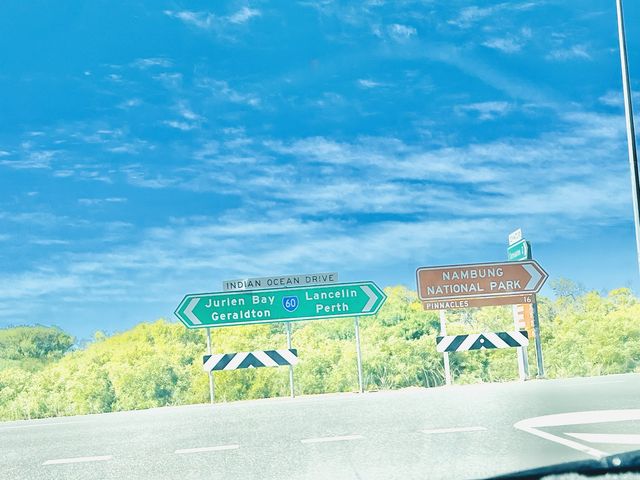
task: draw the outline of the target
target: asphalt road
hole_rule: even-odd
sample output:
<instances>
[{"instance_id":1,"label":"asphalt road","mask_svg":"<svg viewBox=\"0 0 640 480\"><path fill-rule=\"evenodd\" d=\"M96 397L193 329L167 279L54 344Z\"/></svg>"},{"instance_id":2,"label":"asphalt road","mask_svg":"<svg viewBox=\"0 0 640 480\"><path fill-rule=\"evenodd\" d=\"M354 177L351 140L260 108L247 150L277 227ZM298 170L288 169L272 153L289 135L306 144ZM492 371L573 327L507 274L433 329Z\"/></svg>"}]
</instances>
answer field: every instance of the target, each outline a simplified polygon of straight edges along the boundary
<instances>
[{"instance_id":1,"label":"asphalt road","mask_svg":"<svg viewBox=\"0 0 640 480\"><path fill-rule=\"evenodd\" d=\"M523 383L488 384L356 394L340 394L154 409L142 411L0 423L0 478L5 479L276 479L350 479L477 478L555 463L596 457L603 454L640 449L640 375L616 375L562 380L536 380ZM537 418L554 414L561 416Z\"/></svg>"}]
</instances>

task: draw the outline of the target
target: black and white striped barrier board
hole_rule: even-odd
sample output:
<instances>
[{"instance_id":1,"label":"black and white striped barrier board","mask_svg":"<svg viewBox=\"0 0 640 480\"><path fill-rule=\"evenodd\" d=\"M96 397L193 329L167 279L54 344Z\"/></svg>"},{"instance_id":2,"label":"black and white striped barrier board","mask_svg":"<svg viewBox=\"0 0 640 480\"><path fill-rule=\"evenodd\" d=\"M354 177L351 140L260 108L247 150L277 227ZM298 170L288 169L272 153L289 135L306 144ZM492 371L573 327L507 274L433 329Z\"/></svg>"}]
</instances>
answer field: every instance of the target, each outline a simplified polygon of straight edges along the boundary
<instances>
[{"instance_id":1,"label":"black and white striped barrier board","mask_svg":"<svg viewBox=\"0 0 640 480\"><path fill-rule=\"evenodd\" d=\"M484 349L511 348L527 346L529 343L527 331L515 331L513 332L495 332L475 334L440 336L436 337L437 347L437 352L453 352Z\"/></svg>"},{"instance_id":2,"label":"black and white striped barrier board","mask_svg":"<svg viewBox=\"0 0 640 480\"><path fill-rule=\"evenodd\" d=\"M212 371L231 370L247 368L270 367L293 365L298 363L297 349L283 349L276 350L245 352L222 354L206 355L203 357L204 363L203 367L205 371Z\"/></svg>"}]
</instances>

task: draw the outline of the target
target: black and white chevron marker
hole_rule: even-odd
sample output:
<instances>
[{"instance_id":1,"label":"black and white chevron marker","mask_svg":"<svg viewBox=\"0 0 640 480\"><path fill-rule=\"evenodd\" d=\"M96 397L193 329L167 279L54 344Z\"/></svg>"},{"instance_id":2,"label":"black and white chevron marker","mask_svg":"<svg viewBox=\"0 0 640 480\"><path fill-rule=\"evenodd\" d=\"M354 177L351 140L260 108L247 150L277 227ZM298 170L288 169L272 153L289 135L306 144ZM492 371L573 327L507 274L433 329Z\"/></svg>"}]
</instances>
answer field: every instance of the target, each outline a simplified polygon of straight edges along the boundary
<instances>
[{"instance_id":1,"label":"black and white chevron marker","mask_svg":"<svg viewBox=\"0 0 640 480\"><path fill-rule=\"evenodd\" d=\"M276 350L245 352L223 354L205 355L203 358L204 363L203 368L206 371L212 371L231 370L247 368L272 367L294 365L298 363L297 349L283 349Z\"/></svg>"},{"instance_id":2,"label":"black and white chevron marker","mask_svg":"<svg viewBox=\"0 0 640 480\"><path fill-rule=\"evenodd\" d=\"M516 331L512 332L494 332L475 334L440 336L436 337L437 349L438 352L454 352L483 349L512 348L526 346L529 344L528 335L527 331Z\"/></svg>"}]
</instances>

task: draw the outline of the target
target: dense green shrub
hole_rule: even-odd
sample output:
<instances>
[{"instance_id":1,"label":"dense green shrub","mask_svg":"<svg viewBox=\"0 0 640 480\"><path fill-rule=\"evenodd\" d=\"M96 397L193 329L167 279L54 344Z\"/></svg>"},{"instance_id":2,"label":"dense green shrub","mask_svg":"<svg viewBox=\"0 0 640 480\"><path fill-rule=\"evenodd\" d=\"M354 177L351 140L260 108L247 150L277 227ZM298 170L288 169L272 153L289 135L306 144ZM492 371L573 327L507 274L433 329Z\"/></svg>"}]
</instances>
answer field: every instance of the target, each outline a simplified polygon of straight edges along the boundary
<instances>
[{"instance_id":1,"label":"dense green shrub","mask_svg":"<svg viewBox=\"0 0 640 480\"><path fill-rule=\"evenodd\" d=\"M99 332L85 348L72 351L73 339L61 330L47 327L19 327L0 330L0 420L104 412L203 402L208 401L208 379L201 366L206 344L204 330L186 330L181 323L159 320L153 323L143 323L126 332L109 337ZM594 292L583 293L566 282L558 285L556 300L541 299L539 304L545 363L548 377L559 377L631 372L640 372L640 301L627 289L612 290L606 297ZM364 378L367 389L390 389L414 386L431 387L443 384L443 362L435 347L435 338L440 331L438 314L424 311L414 292L402 287L386 288L388 300L377 316L360 318ZM301 362L294 368L297 394L308 394L357 390L357 378L353 319L293 323L293 345L298 349ZM215 373L216 399L222 401L288 395L288 368L262 368ZM518 375L515 350L461 352L450 355L455 383L465 383L514 380ZM285 329L282 323L217 329L212 331L215 352L232 352L286 347ZM447 334L513 330L511 307L492 307L467 311L447 312ZM531 346L528 351L532 374L535 374L535 351Z\"/></svg>"}]
</instances>

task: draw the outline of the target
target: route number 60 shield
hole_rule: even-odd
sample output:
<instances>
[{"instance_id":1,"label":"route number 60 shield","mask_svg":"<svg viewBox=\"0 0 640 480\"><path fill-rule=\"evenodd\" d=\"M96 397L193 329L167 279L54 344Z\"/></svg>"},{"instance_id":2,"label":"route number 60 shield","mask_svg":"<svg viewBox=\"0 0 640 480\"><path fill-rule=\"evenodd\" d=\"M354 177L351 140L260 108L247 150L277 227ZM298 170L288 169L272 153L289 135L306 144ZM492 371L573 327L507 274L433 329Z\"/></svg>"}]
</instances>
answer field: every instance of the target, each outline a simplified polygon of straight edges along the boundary
<instances>
[{"instance_id":1,"label":"route number 60 shield","mask_svg":"<svg viewBox=\"0 0 640 480\"><path fill-rule=\"evenodd\" d=\"M282 303L284 308L289 312L293 312L298 308L299 304L299 300L297 296L286 296L282 298Z\"/></svg>"}]
</instances>

